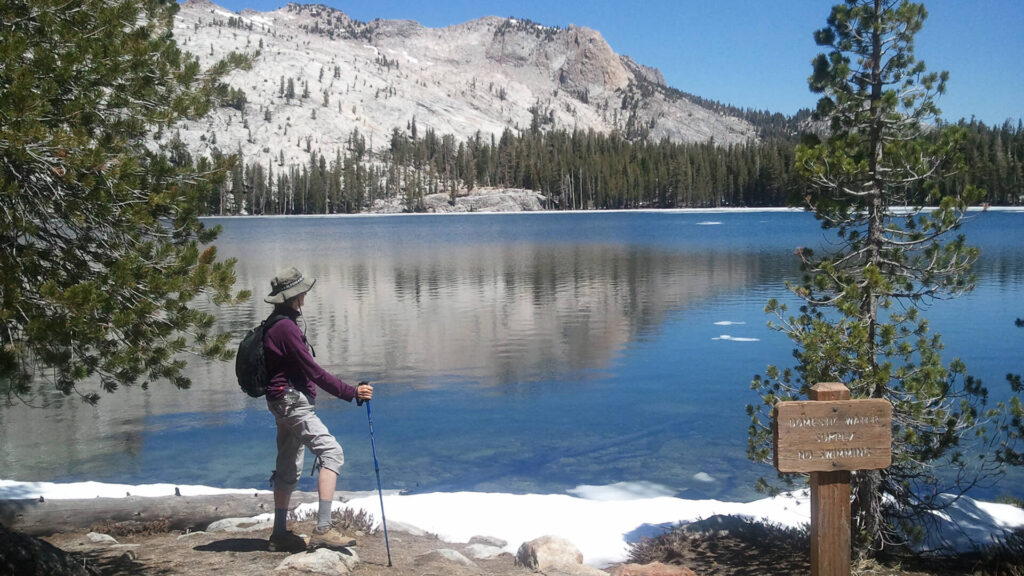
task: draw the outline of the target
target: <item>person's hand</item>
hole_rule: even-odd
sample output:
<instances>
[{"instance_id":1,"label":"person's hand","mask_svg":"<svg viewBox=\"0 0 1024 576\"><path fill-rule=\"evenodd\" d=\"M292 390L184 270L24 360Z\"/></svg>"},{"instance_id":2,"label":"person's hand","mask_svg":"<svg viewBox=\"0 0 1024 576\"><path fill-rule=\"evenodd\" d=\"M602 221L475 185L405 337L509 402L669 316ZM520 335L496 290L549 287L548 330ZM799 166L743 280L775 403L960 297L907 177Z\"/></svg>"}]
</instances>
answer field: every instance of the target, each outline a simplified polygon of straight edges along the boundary
<instances>
[{"instance_id":1,"label":"person's hand","mask_svg":"<svg viewBox=\"0 0 1024 576\"><path fill-rule=\"evenodd\" d=\"M364 381L365 382L360 382L357 386L357 399L361 402L372 400L373 392L373 387L369 383Z\"/></svg>"}]
</instances>

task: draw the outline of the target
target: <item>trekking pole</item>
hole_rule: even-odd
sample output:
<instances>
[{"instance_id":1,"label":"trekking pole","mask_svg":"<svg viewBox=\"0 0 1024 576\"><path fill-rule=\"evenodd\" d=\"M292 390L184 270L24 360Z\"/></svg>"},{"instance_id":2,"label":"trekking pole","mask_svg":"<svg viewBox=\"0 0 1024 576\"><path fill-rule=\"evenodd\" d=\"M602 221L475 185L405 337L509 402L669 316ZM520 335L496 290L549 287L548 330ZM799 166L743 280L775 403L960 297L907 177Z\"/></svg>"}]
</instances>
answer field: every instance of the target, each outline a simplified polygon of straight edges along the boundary
<instances>
[{"instance_id":1,"label":"trekking pole","mask_svg":"<svg viewBox=\"0 0 1024 576\"><path fill-rule=\"evenodd\" d=\"M366 404L372 450L381 508L381 514L385 540L388 562L388 567L392 567L389 542L386 521L380 477L378 460L376 454L373 427L373 422L370 403L368 399L365 403Z\"/></svg>"}]
</instances>

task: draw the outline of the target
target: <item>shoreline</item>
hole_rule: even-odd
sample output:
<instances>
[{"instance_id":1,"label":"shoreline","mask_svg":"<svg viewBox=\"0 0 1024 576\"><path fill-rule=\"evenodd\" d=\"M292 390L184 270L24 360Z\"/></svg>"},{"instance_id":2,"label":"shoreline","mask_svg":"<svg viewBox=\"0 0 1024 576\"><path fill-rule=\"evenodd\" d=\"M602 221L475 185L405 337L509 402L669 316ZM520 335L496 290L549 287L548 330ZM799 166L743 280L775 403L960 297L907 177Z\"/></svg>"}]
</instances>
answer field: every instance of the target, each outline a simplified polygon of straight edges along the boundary
<instances>
[{"instance_id":1,"label":"shoreline","mask_svg":"<svg viewBox=\"0 0 1024 576\"><path fill-rule=\"evenodd\" d=\"M352 214L285 214L259 215L247 214L202 216L201 219L246 218L352 218L396 216L470 215L523 214L618 214L631 213L654 214L704 214L812 212L804 207L773 206L757 207L735 206L671 208L589 209L560 210L542 207L547 198L538 191L514 188L479 188L469 192L464 192L456 197L453 204L447 192L423 196L425 210L421 212L406 212L398 199L376 200L373 207L366 211ZM969 206L968 212L1024 212L1024 206L980 206ZM907 213L913 208L893 208L893 214ZM935 210L935 206L923 206L922 211Z\"/></svg>"},{"instance_id":2,"label":"shoreline","mask_svg":"<svg viewBox=\"0 0 1024 576\"><path fill-rule=\"evenodd\" d=\"M604 486L581 486L562 494L513 494L493 492L441 492L406 495L387 490L382 497L389 524L435 534L444 542L461 543L481 534L506 541L505 551L515 554L521 543L549 534L565 538L579 548L588 566L605 566L626 560L630 543L658 535L680 523L692 522L718 515L760 520L790 528L798 528L809 523L810 504L806 489L747 502L684 499L671 495L668 489L645 481ZM1007 532L1024 527L1024 510L1013 505L979 501L966 497L954 503L938 518L937 529L923 545L922 550L950 554L970 552L975 546L1000 542ZM72 499L143 497L174 497L176 488L182 496L229 494L270 494L256 489L226 489L192 485L154 484L143 485L109 484L95 482L61 483L0 480L0 500L29 501ZM335 509L363 510L377 519L382 506L377 492L338 492ZM316 503L299 504L292 510L297 518L311 517L316 511ZM269 512L247 518L252 522L263 525L273 518Z\"/></svg>"},{"instance_id":3,"label":"shoreline","mask_svg":"<svg viewBox=\"0 0 1024 576\"><path fill-rule=\"evenodd\" d=\"M418 212L384 213L365 212L349 214L290 214L256 215L249 214L235 215L215 215L201 216L199 220L236 219L278 219L301 218L316 219L353 218L406 217L454 216L532 215L587 214L713 214L746 213L812 213L802 208L770 207L749 208L745 207L733 207L731 208L667 208L661 209L649 208L598 210L544 210L505 212L499 211L451 212ZM1024 213L1024 206L1000 206L998 207L969 207L968 213L1000 212L1009 213ZM936 207L923 207L924 212Z\"/></svg>"},{"instance_id":4,"label":"shoreline","mask_svg":"<svg viewBox=\"0 0 1024 576\"><path fill-rule=\"evenodd\" d=\"M596 210L530 210L508 211L426 212L397 212L393 213L373 212L364 212L348 214L282 214L260 215L245 214L237 215L215 215L201 216L200 220L225 219L280 219L299 218L306 219L410 217L450 216L541 215L620 214L712 214L735 213L795 213L810 212L800 208L771 207L761 208L667 208L663 209L651 208ZM1024 207L1007 207L1014 211L1024 212Z\"/></svg>"}]
</instances>

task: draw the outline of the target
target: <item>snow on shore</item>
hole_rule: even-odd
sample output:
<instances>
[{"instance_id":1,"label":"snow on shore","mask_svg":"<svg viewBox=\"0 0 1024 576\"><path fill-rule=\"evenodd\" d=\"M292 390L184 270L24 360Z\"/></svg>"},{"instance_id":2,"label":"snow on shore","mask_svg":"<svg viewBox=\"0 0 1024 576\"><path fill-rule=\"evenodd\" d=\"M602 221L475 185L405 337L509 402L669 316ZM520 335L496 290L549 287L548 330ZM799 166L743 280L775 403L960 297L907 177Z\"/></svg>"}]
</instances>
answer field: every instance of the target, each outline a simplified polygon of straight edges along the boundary
<instances>
[{"instance_id":1,"label":"snow on shore","mask_svg":"<svg viewBox=\"0 0 1024 576\"><path fill-rule=\"evenodd\" d=\"M158 484L134 485L101 483L88 481L60 484L48 482L22 482L0 479L0 499L35 499L40 498L58 500L63 499L118 498L129 496L154 497L175 495L175 489L179 490L181 496L198 496L202 495L271 493L265 490L241 489L224 489L192 485Z\"/></svg>"},{"instance_id":2,"label":"snow on shore","mask_svg":"<svg viewBox=\"0 0 1024 576\"><path fill-rule=\"evenodd\" d=\"M694 521L717 515L735 515L792 527L809 523L810 510L806 490L749 502L726 502L714 500L687 500L674 497L668 489L645 481L601 486L580 486L564 494L517 494L461 492L406 495L384 494L384 508L390 531L403 524L434 533L447 542L465 542L475 535L499 537L507 542L506 550L514 554L521 543L547 534L567 538L579 548L587 564L598 567L626 560L629 542L656 535L678 523ZM955 553L998 542L1006 531L1024 527L1024 510L1017 507L962 498L938 516L938 531L924 547L938 552ZM225 489L170 484L130 485L87 482L62 484L0 480L0 499L54 499L173 495L176 487L185 496L216 494L265 492L251 489ZM380 523L380 500L377 493L364 493L335 506L365 509ZM315 504L300 505L295 512L301 517L315 514ZM267 514L255 518L270 519Z\"/></svg>"},{"instance_id":3,"label":"snow on shore","mask_svg":"<svg viewBox=\"0 0 1024 576\"><path fill-rule=\"evenodd\" d=\"M645 213L665 215L692 214L768 213L810 213L803 208L787 207L722 207L684 208L652 208L569 210L537 209L502 210L491 207L481 207L471 210L446 209L433 212L406 213L401 205L395 202L383 202L369 211L350 214L300 214L278 215L216 215L202 216L200 220L245 218L282 219L311 218L315 219L330 218L359 218L405 216L412 217L444 214L453 215L493 215L497 213L530 215L581 214ZM991 212L1024 213L1024 206L997 206L989 207L973 206L968 208L969 213ZM508 189L512 192L526 193L527 196L537 193L515 189ZM908 209L894 208L893 213L907 213ZM700 224L707 225L719 225L723 223L710 221ZM926 207L922 210L926 212L935 208ZM434 196L448 198L444 194ZM504 188L497 193L504 193Z\"/></svg>"}]
</instances>

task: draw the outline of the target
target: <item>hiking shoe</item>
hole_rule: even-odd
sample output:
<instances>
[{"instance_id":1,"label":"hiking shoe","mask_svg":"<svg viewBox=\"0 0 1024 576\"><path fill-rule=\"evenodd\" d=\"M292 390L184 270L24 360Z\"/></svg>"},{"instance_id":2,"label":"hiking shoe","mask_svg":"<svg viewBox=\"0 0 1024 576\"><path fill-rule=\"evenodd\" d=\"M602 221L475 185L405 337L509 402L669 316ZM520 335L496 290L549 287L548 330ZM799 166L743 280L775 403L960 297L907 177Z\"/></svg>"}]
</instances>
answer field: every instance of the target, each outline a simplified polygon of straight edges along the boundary
<instances>
[{"instance_id":1,"label":"hiking shoe","mask_svg":"<svg viewBox=\"0 0 1024 576\"><path fill-rule=\"evenodd\" d=\"M356 546L356 540L343 534L337 527L332 524L324 528L315 528L312 532L310 543L310 547L348 548Z\"/></svg>"},{"instance_id":2,"label":"hiking shoe","mask_svg":"<svg viewBox=\"0 0 1024 576\"><path fill-rule=\"evenodd\" d=\"M290 531L279 534L272 534L268 541L268 550L272 552L287 552L292 553L306 550L307 546L307 542L305 538Z\"/></svg>"}]
</instances>

